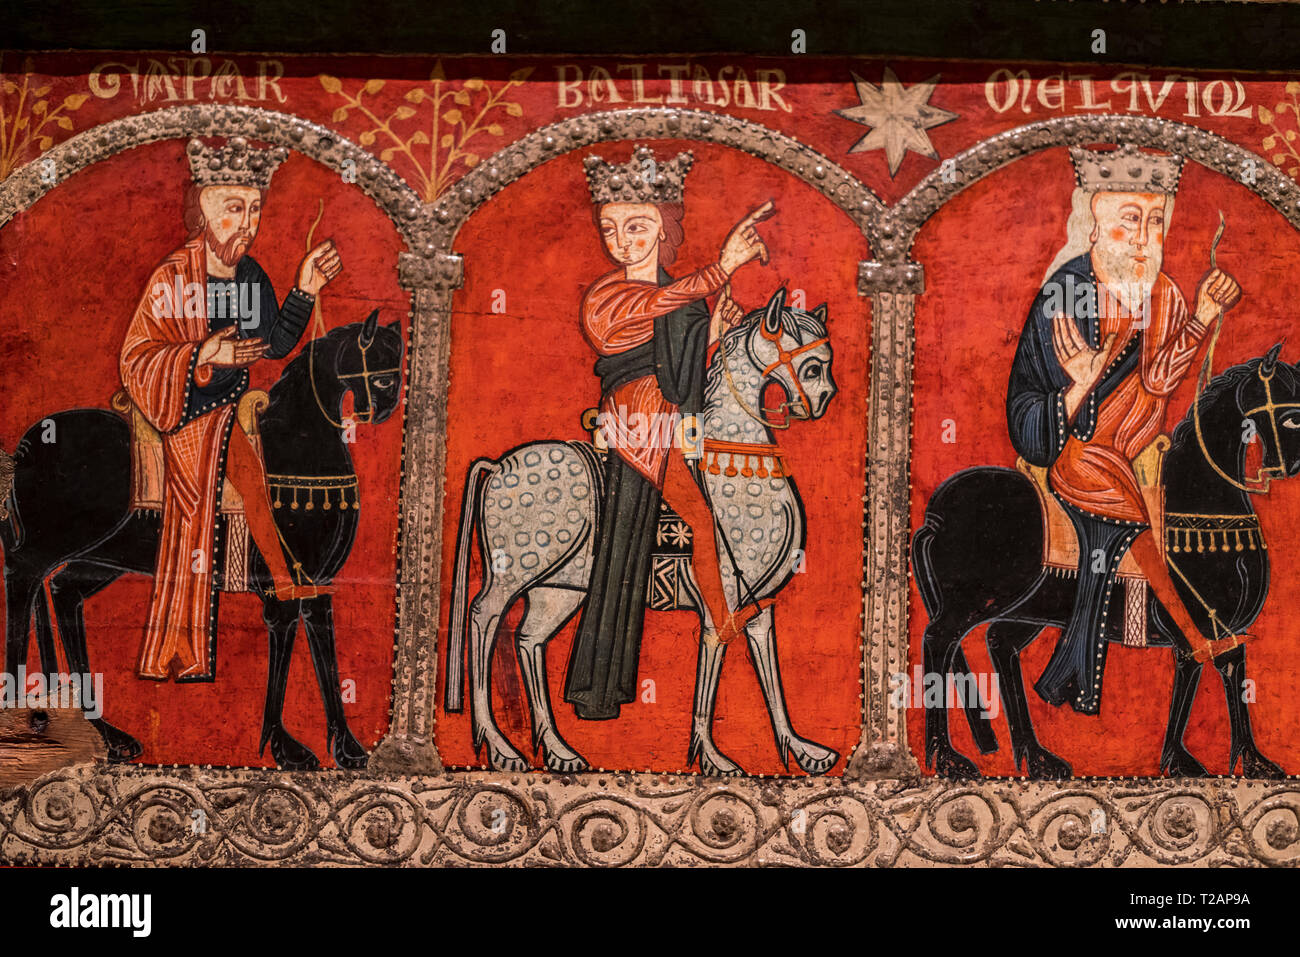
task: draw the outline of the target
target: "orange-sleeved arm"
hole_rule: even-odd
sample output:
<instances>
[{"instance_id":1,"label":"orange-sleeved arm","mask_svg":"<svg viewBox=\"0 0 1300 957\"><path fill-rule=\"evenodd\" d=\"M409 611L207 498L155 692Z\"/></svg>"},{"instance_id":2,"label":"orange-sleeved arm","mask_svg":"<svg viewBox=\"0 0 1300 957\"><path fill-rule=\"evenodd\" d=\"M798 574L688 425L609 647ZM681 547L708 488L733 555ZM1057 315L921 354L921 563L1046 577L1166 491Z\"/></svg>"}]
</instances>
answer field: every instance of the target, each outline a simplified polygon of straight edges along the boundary
<instances>
[{"instance_id":1,"label":"orange-sleeved arm","mask_svg":"<svg viewBox=\"0 0 1300 957\"><path fill-rule=\"evenodd\" d=\"M594 349L602 355L615 354L647 341L653 336L654 318L717 292L729 280L726 273L717 263L689 274L665 286L660 286L647 282L626 280L617 272L594 282L584 297L581 310L583 333Z\"/></svg>"},{"instance_id":2,"label":"orange-sleeved arm","mask_svg":"<svg viewBox=\"0 0 1300 957\"><path fill-rule=\"evenodd\" d=\"M1202 342L1208 331L1188 310L1182 295L1173 284L1166 281L1160 284L1161 294L1158 300L1152 303L1152 310L1155 314L1152 332L1158 332L1159 338L1153 336L1154 348L1143 365L1143 383L1152 394L1163 396L1172 393L1182 381L1192 365Z\"/></svg>"},{"instance_id":3,"label":"orange-sleeved arm","mask_svg":"<svg viewBox=\"0 0 1300 957\"><path fill-rule=\"evenodd\" d=\"M155 428L163 432L171 431L180 424L184 416L194 363L201 342L192 341L185 334L183 302L175 302L176 278L183 276L179 265L169 261L161 265L151 276L129 326L120 357L120 373L123 384L131 399Z\"/></svg>"}]
</instances>

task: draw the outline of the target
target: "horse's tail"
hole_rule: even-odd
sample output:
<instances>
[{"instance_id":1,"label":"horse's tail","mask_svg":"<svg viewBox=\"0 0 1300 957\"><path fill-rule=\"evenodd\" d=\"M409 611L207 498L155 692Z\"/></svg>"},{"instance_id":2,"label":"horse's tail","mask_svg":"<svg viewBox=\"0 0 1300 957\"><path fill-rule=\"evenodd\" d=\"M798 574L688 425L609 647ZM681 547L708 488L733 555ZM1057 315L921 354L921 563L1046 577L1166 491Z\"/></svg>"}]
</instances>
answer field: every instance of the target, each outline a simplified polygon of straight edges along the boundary
<instances>
[{"instance_id":1,"label":"horse's tail","mask_svg":"<svg viewBox=\"0 0 1300 957\"><path fill-rule=\"evenodd\" d=\"M463 710L465 659L465 640L469 622L467 594L470 560L474 531L482 499L482 490L487 475L498 463L489 459L478 459L472 463L468 471L463 497L454 571L448 634L448 649L444 691L444 707L447 712L459 713Z\"/></svg>"},{"instance_id":2,"label":"horse's tail","mask_svg":"<svg viewBox=\"0 0 1300 957\"><path fill-rule=\"evenodd\" d=\"M940 615L942 603L942 592L933 573L933 561L932 550L934 542L942 525L942 520L927 510L924 522L913 536L911 552L915 583L930 621L934 621Z\"/></svg>"}]
</instances>

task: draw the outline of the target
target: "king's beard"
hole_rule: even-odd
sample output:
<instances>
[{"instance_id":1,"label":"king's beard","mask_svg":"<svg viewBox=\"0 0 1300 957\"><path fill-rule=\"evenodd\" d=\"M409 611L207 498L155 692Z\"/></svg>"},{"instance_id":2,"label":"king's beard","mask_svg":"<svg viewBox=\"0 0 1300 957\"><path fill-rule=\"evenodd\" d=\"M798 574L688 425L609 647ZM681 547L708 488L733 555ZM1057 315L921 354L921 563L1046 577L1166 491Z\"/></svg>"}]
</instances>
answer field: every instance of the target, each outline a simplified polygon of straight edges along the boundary
<instances>
[{"instance_id":1,"label":"king's beard","mask_svg":"<svg viewBox=\"0 0 1300 957\"><path fill-rule=\"evenodd\" d=\"M251 246L253 236L250 232L242 231L234 234L223 243L218 243L210 227L205 226L205 240L207 247L218 260L228 267L234 267Z\"/></svg>"},{"instance_id":2,"label":"king's beard","mask_svg":"<svg viewBox=\"0 0 1300 957\"><path fill-rule=\"evenodd\" d=\"M1139 263L1134 261L1131 251L1127 248L1117 249L1096 244L1092 251L1099 278L1102 282L1130 312L1137 312L1150 302L1153 288L1161 266L1161 255L1148 253L1145 262Z\"/></svg>"}]
</instances>

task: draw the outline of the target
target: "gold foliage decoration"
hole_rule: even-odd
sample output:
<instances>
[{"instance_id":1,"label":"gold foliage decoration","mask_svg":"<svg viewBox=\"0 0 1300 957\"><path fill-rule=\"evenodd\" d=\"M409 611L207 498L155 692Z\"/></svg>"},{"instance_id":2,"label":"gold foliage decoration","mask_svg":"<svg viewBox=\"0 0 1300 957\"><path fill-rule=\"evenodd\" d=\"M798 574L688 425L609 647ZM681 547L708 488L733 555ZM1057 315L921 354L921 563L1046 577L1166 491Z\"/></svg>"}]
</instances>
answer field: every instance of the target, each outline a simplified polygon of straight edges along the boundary
<instances>
[{"instance_id":1,"label":"gold foliage decoration","mask_svg":"<svg viewBox=\"0 0 1300 957\"><path fill-rule=\"evenodd\" d=\"M1256 108L1259 122L1271 128L1273 132L1263 138L1262 144L1264 151L1269 154L1271 161L1294 179L1300 178L1300 155L1295 144L1300 135L1300 99L1300 81L1292 80L1285 85L1285 93L1290 97L1279 102L1271 109L1261 105ZM1285 114L1289 111L1291 115L1290 124L1286 123Z\"/></svg>"},{"instance_id":2,"label":"gold foliage decoration","mask_svg":"<svg viewBox=\"0 0 1300 957\"><path fill-rule=\"evenodd\" d=\"M340 79L324 73L318 77L325 91L344 100L332 113L332 122L341 124L353 111L366 119L367 127L357 138L363 147L381 146L379 156L385 163L400 155L414 167L417 189L426 203L436 200L461 172L476 165L482 158L472 142L481 136L502 137L504 128L492 119L496 110L513 117L522 116L522 105L506 98L508 91L524 82L533 68L521 68L511 73L508 80L495 90L480 77L471 77L453 86L446 77L439 59L430 74L429 88L413 87L384 116L378 100L387 83L382 79L367 79L355 93L348 93Z\"/></svg>"},{"instance_id":3,"label":"gold foliage decoration","mask_svg":"<svg viewBox=\"0 0 1300 957\"><path fill-rule=\"evenodd\" d=\"M74 127L70 114L80 109L88 98L88 94L71 94L55 105L47 98L51 90L51 85L34 86L32 79L33 61L29 56L23 63L21 76L7 76L0 69L0 179L4 179L26 158L34 144L38 155L54 143L54 130L72 131ZM4 58L0 54L0 68Z\"/></svg>"}]
</instances>

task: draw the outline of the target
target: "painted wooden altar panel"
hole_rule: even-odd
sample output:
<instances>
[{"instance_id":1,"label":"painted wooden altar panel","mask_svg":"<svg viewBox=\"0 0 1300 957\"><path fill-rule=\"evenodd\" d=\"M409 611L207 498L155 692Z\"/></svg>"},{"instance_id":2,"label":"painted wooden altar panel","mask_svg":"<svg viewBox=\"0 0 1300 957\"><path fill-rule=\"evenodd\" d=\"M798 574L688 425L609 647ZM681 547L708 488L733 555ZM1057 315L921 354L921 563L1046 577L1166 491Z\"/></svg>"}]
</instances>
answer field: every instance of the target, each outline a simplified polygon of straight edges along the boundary
<instances>
[{"instance_id":1,"label":"painted wooden altar panel","mask_svg":"<svg viewBox=\"0 0 1300 957\"><path fill-rule=\"evenodd\" d=\"M771 317L785 353L820 338L808 320L824 302L836 393L822 410L772 434L800 493L807 533L798 568L774 597L781 693L797 733L835 753L829 764L805 753L809 769L839 774L862 736L862 711L887 707L863 696L863 658L893 640L907 644L906 671L865 676L871 689L911 687L930 613L913 585L895 634L863 633L863 584L869 577L863 496L886 492L867 488L872 301L858 286L859 263L886 256L921 265L925 279L882 292L916 292L907 527L920 530L930 496L958 469L1016 464L1005 415L1006 383L1026 315L1065 236L1076 173L1067 148L1057 144L991 172L964 151L1023 124L1079 116L1101 116L1093 147L1130 143L1116 117L1157 118L1223 137L1227 145L1189 147L1164 250L1164 270L1193 308L1211 256L1242 290L1225 317L1211 376L1283 348L1244 388L1290 388L1287 306L1275 295L1298 251L1291 224L1253 190L1300 174L1295 81L1149 70L864 60L704 58L633 61L460 58L396 59L63 54L2 62L0 178L19 172L71 137L112 121L180 105L234 105L297 115L358 145L406 180L434 223L465 177L535 130L595 113L633 111L602 142L569 152L562 136L529 151L499 193L477 206L448 248L462 260L465 279L451 300L445 484L403 488L403 403L386 422L359 423L347 443L363 505L352 549L333 580L339 687L347 723L367 751L389 731L398 603L399 502L441 495L442 554L423 568L401 568L402 581L438 582L439 620L421 639L437 658L436 747L443 763L456 768L494 764L491 750L476 749L470 712L445 707L467 470L533 439L590 440L580 418L601 396L579 320L584 291L612 269L592 214L584 157L626 164L641 143L662 163L689 149L695 160L684 181L684 234L672 278L714 263L731 227L769 199L777 215L754 226L770 260L739 267L730 291L754 331L779 289L787 294ZM9 369L0 444L12 454L25 431L64 408L109 409L128 320L153 267L187 238L180 209L190 174L184 138L169 138L121 152L69 178L0 229L0 351ZM103 673L105 718L139 739L141 763L273 764L258 752L269 656L260 600L246 593L222 597L215 682L184 686L140 680L134 672L152 579L134 570L85 601L85 626L93 667ZM353 179L292 152L275 174L254 251L282 299L313 237L335 241L344 270L323 289L310 328L286 360L259 360L251 385L269 389L315 338L364 321L372 311L409 346L412 303L396 272L404 240ZM1271 568L1218 598L1260 608L1225 628L1258 636L1247 644L1250 685L1234 670L1229 688L1250 715L1257 754L1291 770L1286 543L1294 522L1285 408L1258 421L1241 467L1274 480L1258 501L1258 526L1179 527L1189 548L1267 542ZM577 617L563 621L548 649L545 674L559 732L592 768L688 770L699 625L690 611L650 610L637 673L637 694L617 720L580 720L561 695ZM1039 741L1080 775L1158 774L1172 687L1172 653L1120 643L1111 649L1103 708L1096 717L1045 704L1032 690L1057 640L1052 627L1021 655L1030 723ZM753 659L742 638L725 655L711 723L719 748L748 773L784 773ZM543 768L514 633L522 610L516 604L491 651L490 711L526 767ZM931 206L943 185L970 182L924 224L911 251L870 247L858 224L881 217L873 203L847 212L817 186L836 176L843 169L888 205ZM1226 772L1230 715L1217 672L1206 668L1178 743L1213 772ZM329 765L330 749L307 645L301 634L285 680L284 724ZM668 107L713 114L729 131L723 143L640 136L635 111ZM953 745L986 774L1015 774L1002 677L992 726L1001 750L982 757L959 713L950 720ZM1169 398L1160 428L1170 433L1192 406L1203 350ZM924 701L903 704L908 750L926 766ZM995 672L978 630L962 642L972 673L989 683ZM491 547L466 564L466 604L481 583ZM791 411L792 389L765 388L752 404ZM281 508L311 501L309 481L281 484ZM976 569L1005 556L974 550L959 558ZM208 128L188 131L215 149L228 139ZM18 665L43 670L33 641ZM326 416L356 415L353 397ZM902 465L903 445L881 444ZM54 575L69 554L39 571Z\"/></svg>"}]
</instances>

